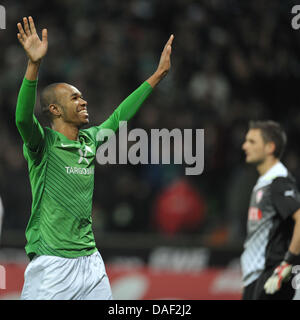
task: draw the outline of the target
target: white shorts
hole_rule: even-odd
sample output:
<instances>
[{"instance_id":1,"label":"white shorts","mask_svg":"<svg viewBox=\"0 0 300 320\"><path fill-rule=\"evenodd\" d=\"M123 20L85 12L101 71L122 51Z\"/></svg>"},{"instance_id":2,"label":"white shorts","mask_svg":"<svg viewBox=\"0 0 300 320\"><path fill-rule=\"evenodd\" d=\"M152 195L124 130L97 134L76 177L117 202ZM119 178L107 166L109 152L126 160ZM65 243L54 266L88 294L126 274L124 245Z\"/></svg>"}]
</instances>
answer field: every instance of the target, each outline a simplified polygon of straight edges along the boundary
<instances>
[{"instance_id":1,"label":"white shorts","mask_svg":"<svg viewBox=\"0 0 300 320\"><path fill-rule=\"evenodd\" d=\"M112 294L110 285L102 258L98 251L93 254L77 258L65 258L54 256L43 255L34 257L25 270L24 279L25 280L21 296L21 300L112 300Z\"/></svg>"}]
</instances>

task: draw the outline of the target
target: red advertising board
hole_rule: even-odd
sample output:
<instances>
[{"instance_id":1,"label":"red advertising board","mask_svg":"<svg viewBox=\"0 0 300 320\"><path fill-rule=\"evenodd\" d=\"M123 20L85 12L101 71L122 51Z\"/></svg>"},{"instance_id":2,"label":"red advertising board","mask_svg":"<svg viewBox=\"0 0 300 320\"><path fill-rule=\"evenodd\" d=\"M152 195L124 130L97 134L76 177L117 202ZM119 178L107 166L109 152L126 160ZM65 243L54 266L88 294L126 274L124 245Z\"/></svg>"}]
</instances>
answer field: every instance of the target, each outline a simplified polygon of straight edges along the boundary
<instances>
[{"instance_id":1,"label":"red advertising board","mask_svg":"<svg viewBox=\"0 0 300 320\"><path fill-rule=\"evenodd\" d=\"M236 300L241 298L241 275L238 269L230 269L208 268L201 271L193 272L174 272L157 270L147 267L129 268L125 268L119 265L108 265L106 269L110 280L114 297L117 300L156 300L160 299L199 300ZM27 264L9 263L0 263L4 268L1 270L5 270L5 277L2 276L2 285L0 282L0 299L19 299L23 284L24 272Z\"/></svg>"}]
</instances>

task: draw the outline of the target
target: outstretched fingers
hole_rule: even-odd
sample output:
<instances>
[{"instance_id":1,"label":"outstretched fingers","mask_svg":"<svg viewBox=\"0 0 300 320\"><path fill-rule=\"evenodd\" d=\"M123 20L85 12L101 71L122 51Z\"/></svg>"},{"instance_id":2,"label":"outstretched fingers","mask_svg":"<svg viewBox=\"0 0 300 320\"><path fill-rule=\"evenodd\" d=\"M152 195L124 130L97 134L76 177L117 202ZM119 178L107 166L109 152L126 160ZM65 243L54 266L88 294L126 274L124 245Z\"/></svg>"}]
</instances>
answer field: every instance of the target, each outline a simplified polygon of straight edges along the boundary
<instances>
[{"instance_id":1,"label":"outstretched fingers","mask_svg":"<svg viewBox=\"0 0 300 320\"><path fill-rule=\"evenodd\" d=\"M17 35L20 42L23 43L26 39L27 37L25 33L21 23L18 23L17 25L19 32Z\"/></svg>"},{"instance_id":2,"label":"outstretched fingers","mask_svg":"<svg viewBox=\"0 0 300 320\"><path fill-rule=\"evenodd\" d=\"M20 33L19 34L18 32L17 37L22 46L24 46L24 41Z\"/></svg>"},{"instance_id":3,"label":"outstretched fingers","mask_svg":"<svg viewBox=\"0 0 300 320\"><path fill-rule=\"evenodd\" d=\"M164 50L163 48L162 56L166 59L168 59L169 58L171 54L172 44L174 37L174 35L172 34L165 45Z\"/></svg>"},{"instance_id":4,"label":"outstretched fingers","mask_svg":"<svg viewBox=\"0 0 300 320\"><path fill-rule=\"evenodd\" d=\"M171 45L169 46L171 46L174 38L174 36L172 33L168 41L167 42L167 46Z\"/></svg>"},{"instance_id":5,"label":"outstretched fingers","mask_svg":"<svg viewBox=\"0 0 300 320\"><path fill-rule=\"evenodd\" d=\"M17 23L17 27L19 32L17 33L17 37L20 43L24 46L25 43L28 38L33 35L37 35L37 33L34 22L33 18L30 15L27 19L27 17L23 17L23 26L21 22ZM47 44L47 29L43 29L42 34L42 41L43 43Z\"/></svg>"},{"instance_id":6,"label":"outstretched fingers","mask_svg":"<svg viewBox=\"0 0 300 320\"><path fill-rule=\"evenodd\" d=\"M47 29L42 29L42 39L40 39L36 31L36 30L33 18L30 15L28 18L26 17L23 18L23 23L17 23L18 31L17 38L23 47L27 55L32 62L38 62L47 54L48 44Z\"/></svg>"},{"instance_id":7,"label":"outstretched fingers","mask_svg":"<svg viewBox=\"0 0 300 320\"><path fill-rule=\"evenodd\" d=\"M24 29L27 36L30 36L31 34L31 32L29 26L28 20L25 16L23 19Z\"/></svg>"},{"instance_id":8,"label":"outstretched fingers","mask_svg":"<svg viewBox=\"0 0 300 320\"><path fill-rule=\"evenodd\" d=\"M29 21L30 29L32 34L35 34L36 32L36 30L33 18L30 16L29 15L29 19L28 17Z\"/></svg>"},{"instance_id":9,"label":"outstretched fingers","mask_svg":"<svg viewBox=\"0 0 300 320\"><path fill-rule=\"evenodd\" d=\"M33 34L36 34L36 30L34 22L32 17L30 15L29 18L25 17L23 19L23 23L24 27L23 29L22 23L18 23L17 26L19 31L18 35L17 35L20 42L23 43L26 41L27 37L28 37Z\"/></svg>"},{"instance_id":10,"label":"outstretched fingers","mask_svg":"<svg viewBox=\"0 0 300 320\"><path fill-rule=\"evenodd\" d=\"M48 36L47 29L43 29L42 32L42 41L43 43L47 43L48 39Z\"/></svg>"},{"instance_id":11,"label":"outstretched fingers","mask_svg":"<svg viewBox=\"0 0 300 320\"><path fill-rule=\"evenodd\" d=\"M173 33L169 38L166 44L165 45L164 50L166 50L170 47L171 47L174 37Z\"/></svg>"}]
</instances>

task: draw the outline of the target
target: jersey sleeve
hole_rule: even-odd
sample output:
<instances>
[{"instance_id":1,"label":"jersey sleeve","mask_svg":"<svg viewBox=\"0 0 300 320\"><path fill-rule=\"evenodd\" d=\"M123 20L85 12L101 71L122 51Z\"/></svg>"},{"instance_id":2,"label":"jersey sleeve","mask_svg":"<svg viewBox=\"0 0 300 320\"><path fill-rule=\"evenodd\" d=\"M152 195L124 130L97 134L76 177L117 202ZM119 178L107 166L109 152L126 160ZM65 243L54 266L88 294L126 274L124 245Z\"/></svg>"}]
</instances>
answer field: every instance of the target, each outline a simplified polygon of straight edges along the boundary
<instances>
[{"instance_id":1,"label":"jersey sleeve","mask_svg":"<svg viewBox=\"0 0 300 320\"><path fill-rule=\"evenodd\" d=\"M37 80L31 81L24 78L18 95L16 111L16 125L24 143L24 149L26 149L29 156L33 158L42 152L44 148L44 143L45 137L44 130L34 115L34 110L36 99L37 84Z\"/></svg>"},{"instance_id":2,"label":"jersey sleeve","mask_svg":"<svg viewBox=\"0 0 300 320\"><path fill-rule=\"evenodd\" d=\"M273 180L271 187L271 196L272 202L276 210L283 219L285 219L294 214L300 207L300 198L298 189L295 182L288 178L284 177L280 177Z\"/></svg>"},{"instance_id":3,"label":"jersey sleeve","mask_svg":"<svg viewBox=\"0 0 300 320\"><path fill-rule=\"evenodd\" d=\"M89 128L88 131L91 133L95 140L97 147L104 142L98 138L102 136L100 134L102 129L107 129L112 132L116 132L119 127L120 121L129 121L136 113L152 91L152 86L146 81L140 86L125 99L121 103L114 111L109 117L109 118L100 125Z\"/></svg>"}]
</instances>

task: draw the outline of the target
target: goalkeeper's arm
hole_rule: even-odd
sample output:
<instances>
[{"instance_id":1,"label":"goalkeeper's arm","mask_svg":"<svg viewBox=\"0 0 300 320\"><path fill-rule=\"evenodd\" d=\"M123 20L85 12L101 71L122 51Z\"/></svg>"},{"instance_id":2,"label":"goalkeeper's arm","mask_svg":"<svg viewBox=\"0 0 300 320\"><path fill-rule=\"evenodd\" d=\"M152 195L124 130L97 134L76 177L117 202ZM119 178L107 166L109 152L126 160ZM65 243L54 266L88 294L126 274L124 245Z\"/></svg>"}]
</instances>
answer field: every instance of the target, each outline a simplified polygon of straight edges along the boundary
<instances>
[{"instance_id":1,"label":"goalkeeper's arm","mask_svg":"<svg viewBox=\"0 0 300 320\"><path fill-rule=\"evenodd\" d=\"M279 266L276 267L273 273L269 279L265 282L264 288L267 294L273 294L280 290L282 283L289 280L292 272L292 266L297 263L299 259L300 251L300 208L292 216L295 222L292 238L287 252L285 255L284 259Z\"/></svg>"}]
</instances>

